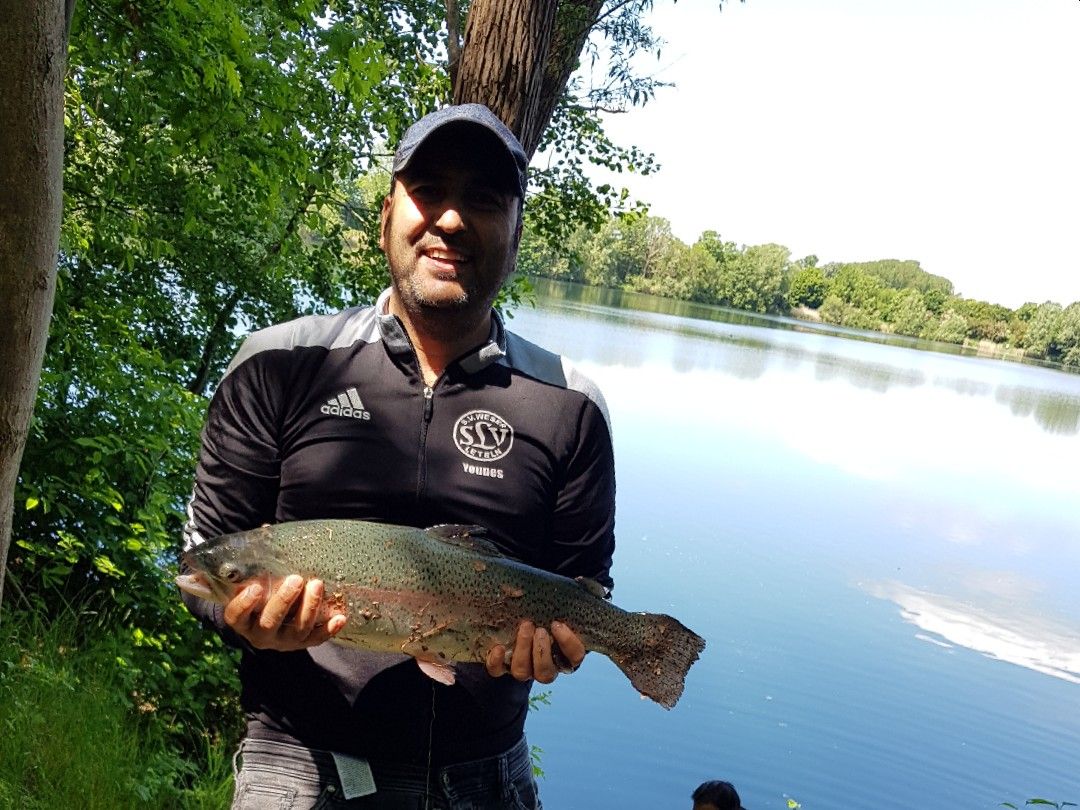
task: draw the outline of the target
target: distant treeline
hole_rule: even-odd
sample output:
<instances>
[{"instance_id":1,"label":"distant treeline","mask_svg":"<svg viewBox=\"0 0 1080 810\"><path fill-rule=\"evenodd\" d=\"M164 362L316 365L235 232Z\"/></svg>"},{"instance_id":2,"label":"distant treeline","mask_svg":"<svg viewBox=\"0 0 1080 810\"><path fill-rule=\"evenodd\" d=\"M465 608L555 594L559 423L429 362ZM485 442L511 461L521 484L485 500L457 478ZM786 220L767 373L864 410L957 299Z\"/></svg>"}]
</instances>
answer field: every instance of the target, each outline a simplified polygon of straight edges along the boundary
<instances>
[{"instance_id":1,"label":"distant treeline","mask_svg":"<svg viewBox=\"0 0 1080 810\"><path fill-rule=\"evenodd\" d=\"M518 268L528 274L724 306L736 309L798 317L852 327L959 344L972 344L1012 357L1028 356L1080 369L1080 301L1065 307L1055 302L1027 303L1015 310L996 304L957 296L949 279L923 271L918 261L889 259L865 262L819 264L816 255L793 260L788 249L779 244L742 245L722 240L717 232L707 231L689 247L672 234L668 220L640 214L611 218L596 232L581 228L558 251L529 234L524 236Z\"/></svg>"}]
</instances>

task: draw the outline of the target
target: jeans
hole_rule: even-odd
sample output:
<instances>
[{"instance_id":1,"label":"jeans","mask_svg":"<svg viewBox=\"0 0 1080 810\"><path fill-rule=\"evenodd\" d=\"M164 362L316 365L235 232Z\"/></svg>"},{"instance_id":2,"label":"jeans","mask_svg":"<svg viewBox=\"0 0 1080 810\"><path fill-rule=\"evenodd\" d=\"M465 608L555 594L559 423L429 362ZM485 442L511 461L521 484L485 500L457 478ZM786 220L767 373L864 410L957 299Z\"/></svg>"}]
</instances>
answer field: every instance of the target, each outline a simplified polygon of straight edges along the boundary
<instances>
[{"instance_id":1,"label":"jeans","mask_svg":"<svg viewBox=\"0 0 1080 810\"><path fill-rule=\"evenodd\" d=\"M375 793L346 800L333 756L330 752L264 740L244 740L237 753L240 766L236 776L232 810L297 810L304 808L363 810L543 810L532 771L529 746L523 737L514 747L495 757L431 769L430 776L425 767L373 761L369 762L376 789Z\"/></svg>"}]
</instances>

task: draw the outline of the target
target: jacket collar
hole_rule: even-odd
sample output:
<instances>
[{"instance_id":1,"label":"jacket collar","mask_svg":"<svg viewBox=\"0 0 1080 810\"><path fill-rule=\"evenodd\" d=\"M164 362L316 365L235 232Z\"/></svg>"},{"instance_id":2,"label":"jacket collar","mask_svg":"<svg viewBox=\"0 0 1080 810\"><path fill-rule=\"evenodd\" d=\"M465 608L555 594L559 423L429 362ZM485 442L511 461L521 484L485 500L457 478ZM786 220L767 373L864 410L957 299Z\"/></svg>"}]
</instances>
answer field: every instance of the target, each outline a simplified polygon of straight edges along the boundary
<instances>
[{"instance_id":1,"label":"jacket collar","mask_svg":"<svg viewBox=\"0 0 1080 810\"><path fill-rule=\"evenodd\" d=\"M474 375L506 356L506 332L502 318L496 310L492 310L491 325L487 341L456 360L457 365L467 374ZM406 355L414 359L415 353L406 331L400 320L388 311L388 303L392 288L387 288L378 297L375 308L380 333L388 351L395 355Z\"/></svg>"}]
</instances>

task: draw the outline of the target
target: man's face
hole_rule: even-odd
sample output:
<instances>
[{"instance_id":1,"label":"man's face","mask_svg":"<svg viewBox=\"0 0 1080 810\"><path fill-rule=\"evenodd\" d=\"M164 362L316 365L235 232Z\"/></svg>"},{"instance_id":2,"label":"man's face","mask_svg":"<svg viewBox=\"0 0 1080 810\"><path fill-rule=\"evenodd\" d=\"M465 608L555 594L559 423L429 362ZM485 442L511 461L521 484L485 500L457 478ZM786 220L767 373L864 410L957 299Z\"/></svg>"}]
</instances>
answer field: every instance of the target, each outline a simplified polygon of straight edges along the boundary
<instances>
[{"instance_id":1,"label":"man's face","mask_svg":"<svg viewBox=\"0 0 1080 810\"><path fill-rule=\"evenodd\" d=\"M386 255L395 287L407 311L433 310L486 313L507 275L514 267L520 233L518 196L506 187L505 173L500 168L501 154L474 133L449 127L432 135L397 178L390 195L384 199L381 218L380 246Z\"/></svg>"}]
</instances>

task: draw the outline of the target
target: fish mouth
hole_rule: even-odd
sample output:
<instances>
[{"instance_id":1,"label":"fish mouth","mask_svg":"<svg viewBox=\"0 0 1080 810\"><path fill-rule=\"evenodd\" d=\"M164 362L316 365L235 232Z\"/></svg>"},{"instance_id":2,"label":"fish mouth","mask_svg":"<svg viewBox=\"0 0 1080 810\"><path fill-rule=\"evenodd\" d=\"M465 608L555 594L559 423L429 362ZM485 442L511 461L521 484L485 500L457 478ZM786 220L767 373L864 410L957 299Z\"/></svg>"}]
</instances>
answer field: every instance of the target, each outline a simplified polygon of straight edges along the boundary
<instances>
[{"instance_id":1,"label":"fish mouth","mask_svg":"<svg viewBox=\"0 0 1080 810\"><path fill-rule=\"evenodd\" d=\"M197 573L182 574L174 578L180 590L189 594L206 600L215 601L215 595L206 577L201 574Z\"/></svg>"}]
</instances>

